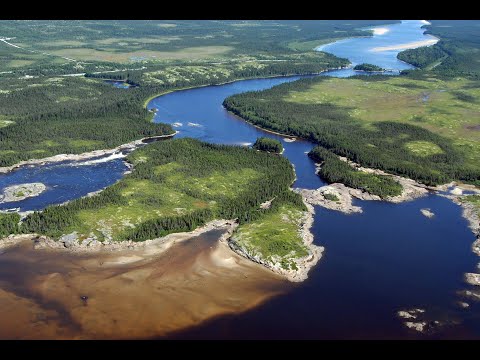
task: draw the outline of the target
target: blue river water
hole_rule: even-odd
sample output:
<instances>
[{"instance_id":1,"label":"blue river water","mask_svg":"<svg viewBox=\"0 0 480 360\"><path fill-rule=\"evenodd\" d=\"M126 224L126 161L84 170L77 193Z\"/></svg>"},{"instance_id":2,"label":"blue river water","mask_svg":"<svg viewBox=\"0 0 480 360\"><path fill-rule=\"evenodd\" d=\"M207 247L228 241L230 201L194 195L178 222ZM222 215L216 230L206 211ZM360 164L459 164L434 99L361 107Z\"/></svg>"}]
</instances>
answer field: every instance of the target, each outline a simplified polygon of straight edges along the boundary
<instances>
[{"instance_id":1,"label":"blue river water","mask_svg":"<svg viewBox=\"0 0 480 360\"><path fill-rule=\"evenodd\" d=\"M20 208L20 211L40 210L49 205L58 204L84 196L91 192L99 190L111 185L123 177L123 175L128 169L124 161L120 159L110 160L106 157L84 161L74 161L54 162L39 166L23 166L16 170L6 174L0 175L0 189L17 184L40 182L46 186L46 190L38 196L15 202L0 203L0 210Z\"/></svg>"},{"instance_id":2,"label":"blue river water","mask_svg":"<svg viewBox=\"0 0 480 360\"><path fill-rule=\"evenodd\" d=\"M326 248L323 258L310 272L308 281L293 285L289 291L246 313L218 318L197 327L175 334L174 338L221 338L225 339L272 338L326 339L371 338L480 338L479 305L473 302L468 310L460 309L455 302L463 300L456 291L472 288L463 281L464 272L475 272L478 259L471 251L471 244L475 239L461 215L461 208L447 199L434 194L414 201L398 204L379 202L355 201L364 210L362 214L347 215L317 207L313 229L315 243ZM250 146L259 136L267 136L281 140L285 149L284 155L294 164L297 176L294 187L314 189L325 184L315 173L315 165L306 155L313 145L306 141L287 142L283 137L265 132L228 113L222 106L223 99L231 95L247 91L268 89L278 84L298 80L300 76L237 81L232 83L174 92L152 99L148 105L149 109L157 108L154 121L172 124L179 132L176 137L192 137L209 142ZM24 210L39 209L49 204L62 202L102 188L118 180L127 169L122 161L118 160L81 166L71 163L22 168L14 172L0 176L0 188L19 183L40 181L47 185L48 191L38 197L25 200L17 205L5 204L8 208L19 206ZM368 62L390 69L402 70L412 67L396 59L397 51L372 52L373 47L396 45L428 39L423 33L421 21L405 21L399 24L381 26L390 31L367 38L358 38L339 41L320 48L339 56L349 58L354 63ZM429 318L458 323L441 328L432 335L422 335L405 327L396 315L396 311L413 307L425 308ZM343 77L355 74L350 68L323 73L322 75ZM430 220L420 213L421 208L429 208L437 215Z\"/></svg>"}]
</instances>

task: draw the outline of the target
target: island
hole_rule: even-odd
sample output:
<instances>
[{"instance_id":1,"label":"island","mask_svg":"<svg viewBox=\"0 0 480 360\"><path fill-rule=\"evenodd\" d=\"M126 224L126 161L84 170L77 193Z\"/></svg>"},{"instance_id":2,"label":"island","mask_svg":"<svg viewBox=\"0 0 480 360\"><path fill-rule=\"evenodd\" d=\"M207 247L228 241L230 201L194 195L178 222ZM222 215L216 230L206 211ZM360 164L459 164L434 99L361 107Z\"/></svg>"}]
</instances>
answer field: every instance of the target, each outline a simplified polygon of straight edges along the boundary
<instances>
[{"instance_id":1,"label":"island","mask_svg":"<svg viewBox=\"0 0 480 360\"><path fill-rule=\"evenodd\" d=\"M21 184L9 186L4 189L2 194L0 194L0 203L16 202L24 200L28 198L38 196L46 190L46 186L42 183L24 183L26 184Z\"/></svg>"},{"instance_id":2,"label":"island","mask_svg":"<svg viewBox=\"0 0 480 360\"><path fill-rule=\"evenodd\" d=\"M166 140L152 143L129 154L126 160L133 165L133 170L120 181L93 195L29 214L18 224L18 214L0 214L0 223L7 225L10 233L39 234L58 240L55 244L73 250L97 249L101 245L115 244L121 248L127 248L138 242L161 238L173 233L185 233L207 226L214 220L226 219L235 224L233 235L227 240L231 249L246 257L267 267L293 281L306 280L308 270L320 259L323 248L313 244L313 235L309 232L313 222L313 207L303 202L302 197L290 188L295 176L292 166L286 158L273 154L244 147L211 144L188 138L175 140Z\"/></svg>"},{"instance_id":3,"label":"island","mask_svg":"<svg viewBox=\"0 0 480 360\"><path fill-rule=\"evenodd\" d=\"M363 64L359 64L354 67L353 70L357 71L372 72L384 72L385 70L385 69L379 66L373 64L365 63L361 63Z\"/></svg>"},{"instance_id":4,"label":"island","mask_svg":"<svg viewBox=\"0 0 480 360\"><path fill-rule=\"evenodd\" d=\"M265 137L259 137L261 138L257 138L256 142L253 144L253 148L257 150L270 152L279 154L283 152L283 146L280 141L273 139Z\"/></svg>"}]
</instances>

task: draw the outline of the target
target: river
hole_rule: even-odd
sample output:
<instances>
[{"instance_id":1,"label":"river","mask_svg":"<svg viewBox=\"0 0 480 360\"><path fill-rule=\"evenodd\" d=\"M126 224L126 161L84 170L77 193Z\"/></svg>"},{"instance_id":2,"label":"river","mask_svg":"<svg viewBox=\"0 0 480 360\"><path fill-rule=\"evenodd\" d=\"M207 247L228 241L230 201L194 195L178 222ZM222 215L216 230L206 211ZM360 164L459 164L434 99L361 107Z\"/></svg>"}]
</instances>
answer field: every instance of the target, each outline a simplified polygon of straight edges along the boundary
<instances>
[{"instance_id":1,"label":"river","mask_svg":"<svg viewBox=\"0 0 480 360\"><path fill-rule=\"evenodd\" d=\"M470 288L463 280L464 272L475 272L478 259L469 248L475 239L461 215L461 208L448 200L434 194L417 200L400 204L380 202L355 201L365 211L361 214L347 215L317 207L313 231L316 244L326 248L323 258L310 272L308 281L298 284L291 284L286 292L253 309L238 315L223 316L171 336L173 338L256 339L261 338L338 339L363 338L478 338L480 334L478 304L468 301L471 306L466 310L459 308L456 302L463 299L456 292ZM314 163L305 154L314 146L306 141L285 142L283 137L267 133L228 113L221 105L227 96L247 91L262 90L282 83L298 80L301 76L248 80L169 93L151 100L148 109L158 108L153 121L171 123L179 132L176 137L192 137L209 142L225 144L250 145L261 135L282 140L285 150L284 155L294 164L297 176L294 187L313 189L325 184L315 173ZM371 48L403 44L429 39L423 34L422 21L405 21L400 24L386 25L372 37L348 39L325 45L321 49L349 59L354 63L369 62L394 71L412 67L396 59L397 50L374 52ZM425 308L428 318L453 323L440 328L433 334L422 335L405 327L396 315L397 310L413 308ZM103 173L112 175L111 183L115 182L125 170L118 159L113 162L98 163L81 167L71 163L64 165L71 170L89 174L90 179ZM35 182L38 178L35 172L39 167L22 169L0 177L0 187L15 184L7 179L21 173L22 182ZM91 184L88 189L77 192L75 197L106 186L105 182L88 182L73 179L65 186L73 188L79 185L74 182ZM60 176L57 187L52 186L43 195L42 204L31 205L40 208L46 204L49 196L53 198L62 181ZM344 77L354 74L352 69L327 72L321 75ZM420 213L421 208L429 208L437 215L430 220ZM51 165L55 175L62 165ZM25 203L21 210L29 210L29 204Z\"/></svg>"}]
</instances>

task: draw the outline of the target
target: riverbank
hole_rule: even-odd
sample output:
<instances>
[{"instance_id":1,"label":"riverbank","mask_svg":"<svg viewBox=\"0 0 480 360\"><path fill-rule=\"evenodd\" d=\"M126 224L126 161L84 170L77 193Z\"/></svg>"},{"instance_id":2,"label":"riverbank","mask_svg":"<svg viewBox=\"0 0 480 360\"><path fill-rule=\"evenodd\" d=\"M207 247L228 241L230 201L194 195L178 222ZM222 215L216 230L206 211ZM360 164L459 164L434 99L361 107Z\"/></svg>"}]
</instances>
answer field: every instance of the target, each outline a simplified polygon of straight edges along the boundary
<instances>
[{"instance_id":1,"label":"riverbank","mask_svg":"<svg viewBox=\"0 0 480 360\"><path fill-rule=\"evenodd\" d=\"M413 42L410 43L400 44L388 46L377 47L370 49L370 51L375 52L379 52L395 50L400 50L411 49L426 46L430 46L436 44L440 39L431 35L430 34L431 39Z\"/></svg>"},{"instance_id":2,"label":"riverbank","mask_svg":"<svg viewBox=\"0 0 480 360\"><path fill-rule=\"evenodd\" d=\"M302 282L308 278L308 273L311 269L321 259L324 248L313 244L314 237L311 228L313 225L314 216L315 212L313 206L303 201L308 210L305 211L297 225L298 229L298 233L303 245L307 250L307 255L300 257L283 257L276 255L266 256L259 251L250 243L240 239L238 235L230 238L228 243L231 249L240 255L271 270L292 282ZM285 221L284 217L288 218L287 214L283 213L281 221ZM253 227L261 226L261 219L259 219L260 224L254 224ZM279 232L285 231L279 226ZM286 261L290 266L284 266Z\"/></svg>"},{"instance_id":3,"label":"riverbank","mask_svg":"<svg viewBox=\"0 0 480 360\"><path fill-rule=\"evenodd\" d=\"M233 83L239 81L260 79L281 78L298 76L319 75L326 72L351 68L351 63L347 66L343 67L330 68L323 70L319 72L309 73L295 73L284 75L259 76L246 77L242 77L231 80L225 82L212 84L212 83L201 85L197 85L189 86L178 88L170 89L163 92L158 93L147 98L144 102L144 108L147 109L148 103L154 99L161 96L174 92L187 90L206 87L213 86L219 86Z\"/></svg>"},{"instance_id":4,"label":"riverbank","mask_svg":"<svg viewBox=\"0 0 480 360\"><path fill-rule=\"evenodd\" d=\"M439 196L445 197L449 199L462 208L462 216L469 222L469 227L473 233L477 238L476 243L480 241L480 218L479 213L477 207L473 204L466 201L463 201L464 197L461 193L454 194L452 191L448 194L439 194ZM477 252L475 242L473 246L473 251L480 256L480 247ZM471 187L467 185L464 189L472 191ZM480 194L480 190L476 189L477 194ZM456 187L462 189L462 185ZM439 189L443 189L443 187Z\"/></svg>"},{"instance_id":5,"label":"riverbank","mask_svg":"<svg viewBox=\"0 0 480 360\"><path fill-rule=\"evenodd\" d=\"M148 141L153 141L157 139L165 139L174 137L179 132L176 131L171 134L147 137L124 144L118 146L112 149L107 149L95 150L79 154L60 154L45 158L39 159L32 159L20 162L10 166L4 167L0 167L0 174L4 174L13 171L18 168L25 166L33 166L66 161L82 161L94 158L112 155L118 153L119 157L124 157L127 155L119 153L132 151L138 147L145 144Z\"/></svg>"},{"instance_id":6,"label":"riverbank","mask_svg":"<svg viewBox=\"0 0 480 360\"><path fill-rule=\"evenodd\" d=\"M37 234L28 234L12 235L0 240L0 249L5 249L19 244L25 241L30 240L33 244L34 249L39 250L49 250L81 254L105 251L108 252L144 249L150 254L158 254L163 252L175 244L189 239L189 238L202 235L207 232L214 230L221 230L225 231L219 241L225 241L229 238L238 225L234 220L214 220L190 232L173 233L160 238L153 239L140 242L128 241L101 241L81 242L77 239L61 241L57 241L49 237Z\"/></svg>"},{"instance_id":7,"label":"riverbank","mask_svg":"<svg viewBox=\"0 0 480 360\"><path fill-rule=\"evenodd\" d=\"M152 243L146 246L140 244L133 249L119 249L106 246L103 251L76 253L58 249L34 250L31 237L24 235L24 241L2 252L0 301L3 305L0 309L0 339L143 339L168 336L180 331L200 324L207 320L223 315L243 313L288 290L288 282L267 269L244 258L231 251L224 240L232 224L226 221L208 231L186 238L178 238L162 243Z\"/></svg>"}]
</instances>

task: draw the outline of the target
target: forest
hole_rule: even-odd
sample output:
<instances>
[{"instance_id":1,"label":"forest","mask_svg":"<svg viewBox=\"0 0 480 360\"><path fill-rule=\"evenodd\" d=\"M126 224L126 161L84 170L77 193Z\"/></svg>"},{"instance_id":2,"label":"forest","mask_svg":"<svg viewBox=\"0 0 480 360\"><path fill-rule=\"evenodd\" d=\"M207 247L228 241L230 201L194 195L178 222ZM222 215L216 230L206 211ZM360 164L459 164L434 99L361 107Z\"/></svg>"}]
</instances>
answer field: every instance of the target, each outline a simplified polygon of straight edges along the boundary
<instances>
[{"instance_id":1,"label":"forest","mask_svg":"<svg viewBox=\"0 0 480 360\"><path fill-rule=\"evenodd\" d=\"M480 184L480 168L467 160L468 153L459 150L452 139L440 135L407 121L388 121L388 117L382 121L377 120L365 126L365 122L359 119L351 106L341 106L329 100L314 101L316 94L323 99L326 93L316 91L319 84L337 82L336 98L342 99L339 85L352 86L352 80L330 79L320 77L300 80L294 82L280 85L264 91L254 91L232 96L224 100L225 108L249 122L266 129L307 139L319 145L330 152L347 158L366 167L377 168L392 174L402 175L429 185L434 185L459 180L476 184ZM331 162L323 149L319 154L325 159L328 166L322 171L330 180L343 178L362 187L366 186L358 175L354 176L341 163ZM371 190L381 194L395 193L395 186L386 180L368 179ZM383 85L386 76L370 76L364 86L368 91ZM367 91L359 90L356 85L363 101ZM389 86L393 89L401 89L400 85ZM372 186L376 180L380 183L379 187ZM391 79L400 83L402 79ZM330 88L327 84L321 89ZM388 112L391 107L386 103Z\"/></svg>"},{"instance_id":2,"label":"forest","mask_svg":"<svg viewBox=\"0 0 480 360\"><path fill-rule=\"evenodd\" d=\"M261 138L257 138L256 142L253 144L253 148L257 150L270 152L279 154L283 152L283 146L281 142L275 139L273 139L265 137L259 137Z\"/></svg>"},{"instance_id":3,"label":"forest","mask_svg":"<svg viewBox=\"0 0 480 360\"><path fill-rule=\"evenodd\" d=\"M240 66L236 64L228 64L221 66L203 66L191 64L183 70L181 66L165 67L156 67L150 71L144 70L113 73L88 74L84 77L50 77L40 76L27 79L5 78L0 87L0 120L8 121L8 126L0 127L0 166L7 166L33 158L42 158L61 153L80 153L97 149L111 148L131 141L150 136L170 134L174 132L170 125L154 123L151 121L153 114L144 108L145 99L170 90L200 85L215 84L242 78L300 73L317 73L331 67L345 66L349 61L329 55L316 53L308 55L298 54L289 61L269 62L262 66ZM125 80L131 84L140 85L127 89L117 89L103 79ZM161 76L162 72L168 75L170 70L176 77L169 75ZM224 72L219 76L218 71ZM168 77L169 81L163 81Z\"/></svg>"},{"instance_id":4,"label":"forest","mask_svg":"<svg viewBox=\"0 0 480 360\"><path fill-rule=\"evenodd\" d=\"M431 25L424 25L425 33L439 37L440 41L433 46L407 50L399 53L397 57L401 60L408 62L420 68L430 70L435 73L450 77L461 76L466 76L478 79L480 75L480 63L477 61L480 48L480 29L478 25L478 20L431 20Z\"/></svg>"},{"instance_id":5,"label":"forest","mask_svg":"<svg viewBox=\"0 0 480 360\"><path fill-rule=\"evenodd\" d=\"M388 176L365 173L354 168L347 163L341 160L332 152L320 146L317 146L309 152L308 156L321 165L318 175L330 183L342 183L349 187L359 189L383 198L400 195L402 192L402 186L398 183Z\"/></svg>"},{"instance_id":6,"label":"forest","mask_svg":"<svg viewBox=\"0 0 480 360\"><path fill-rule=\"evenodd\" d=\"M366 63L362 63L355 66L353 69L357 71L374 72L382 72L386 70L381 67L376 65Z\"/></svg>"},{"instance_id":7,"label":"forest","mask_svg":"<svg viewBox=\"0 0 480 360\"><path fill-rule=\"evenodd\" d=\"M115 184L96 195L75 200L65 205L47 207L44 211L31 214L24 219L19 230L24 233L39 233L55 237L75 231L80 232L80 239L95 235L98 239L127 240L140 241L160 237L173 232L190 231L213 219L237 219L241 224L260 219L266 214L285 204L301 211L305 210L301 197L289 190L294 178L293 168L287 159L275 155L238 146L215 145L188 138L154 142L130 154L127 159L135 165L132 172ZM260 209L259 204L274 198L274 205L269 209ZM1 219L6 223L14 223L9 218ZM15 233L15 227L8 230Z\"/></svg>"}]
</instances>

